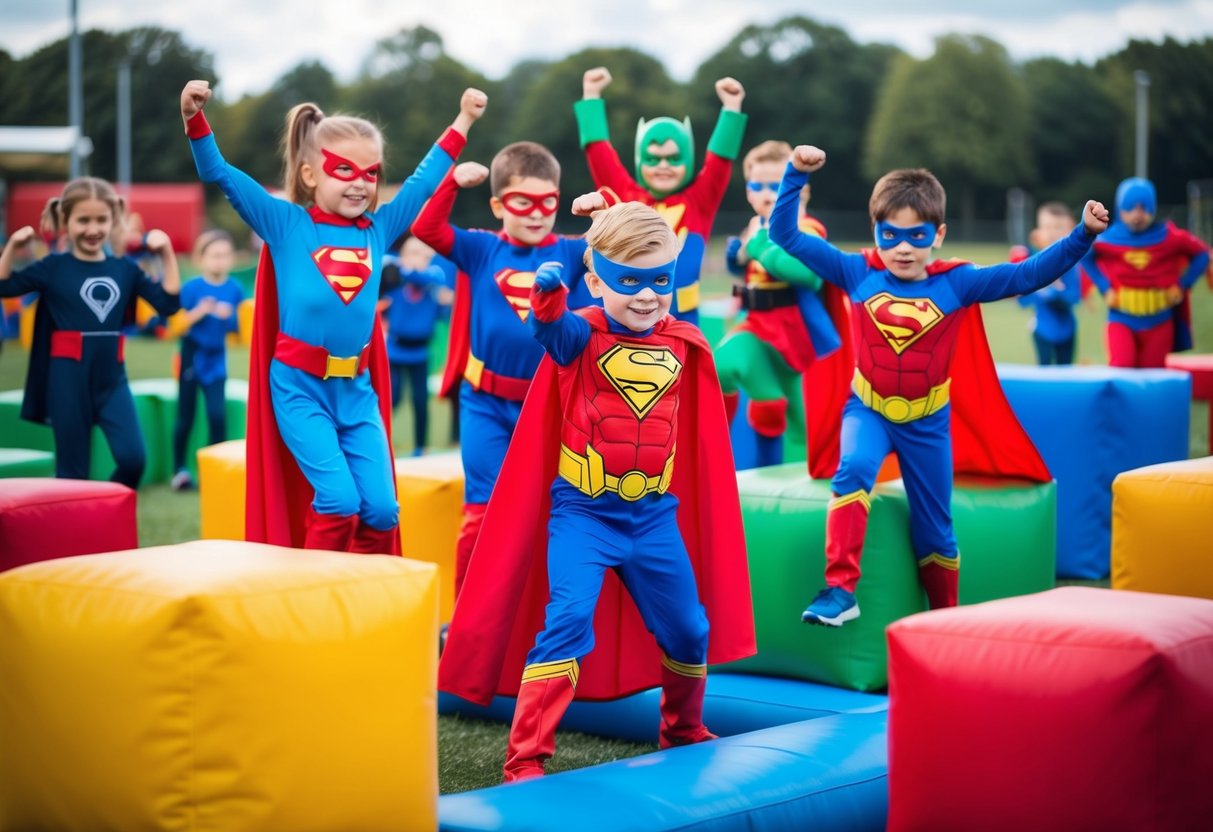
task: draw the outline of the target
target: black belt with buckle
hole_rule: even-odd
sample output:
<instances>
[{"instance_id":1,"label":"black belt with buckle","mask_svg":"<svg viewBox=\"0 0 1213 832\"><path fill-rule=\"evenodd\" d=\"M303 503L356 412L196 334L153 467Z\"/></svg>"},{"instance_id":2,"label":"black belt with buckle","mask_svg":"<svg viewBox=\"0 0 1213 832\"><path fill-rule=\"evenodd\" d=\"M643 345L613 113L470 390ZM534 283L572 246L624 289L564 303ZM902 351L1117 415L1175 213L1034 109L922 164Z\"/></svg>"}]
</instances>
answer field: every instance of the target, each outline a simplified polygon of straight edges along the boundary
<instances>
[{"instance_id":1,"label":"black belt with buckle","mask_svg":"<svg viewBox=\"0 0 1213 832\"><path fill-rule=\"evenodd\" d=\"M738 285L733 286L733 295L741 298L742 308L754 311L761 311L797 305L796 291L790 287L764 289Z\"/></svg>"}]
</instances>

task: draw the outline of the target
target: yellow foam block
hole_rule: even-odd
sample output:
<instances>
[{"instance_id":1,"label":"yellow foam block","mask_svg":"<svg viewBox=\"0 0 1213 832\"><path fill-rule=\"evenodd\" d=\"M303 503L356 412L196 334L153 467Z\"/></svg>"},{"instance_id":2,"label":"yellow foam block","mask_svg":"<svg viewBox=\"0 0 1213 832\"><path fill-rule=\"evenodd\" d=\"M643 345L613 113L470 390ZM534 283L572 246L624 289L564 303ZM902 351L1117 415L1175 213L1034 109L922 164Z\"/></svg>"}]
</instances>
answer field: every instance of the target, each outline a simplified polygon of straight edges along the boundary
<instances>
[{"instance_id":1,"label":"yellow foam block","mask_svg":"<svg viewBox=\"0 0 1213 832\"><path fill-rule=\"evenodd\" d=\"M437 564L440 570L440 590L439 613L440 621L449 621L453 611L454 595L455 547L462 516L464 477L459 453L444 453L412 458L395 459L396 480L400 511L401 552L406 557Z\"/></svg>"},{"instance_id":2,"label":"yellow foam block","mask_svg":"<svg viewBox=\"0 0 1213 832\"><path fill-rule=\"evenodd\" d=\"M205 539L245 540L245 495L246 483L245 440L238 439L200 448L197 453L199 480L200 518L200 536Z\"/></svg>"},{"instance_id":3,"label":"yellow foam block","mask_svg":"<svg viewBox=\"0 0 1213 832\"><path fill-rule=\"evenodd\" d=\"M1210 561L1213 508L1213 456L1149 466L1121 473L1114 479L1111 540L1111 584L1114 589L1125 589L1213 599L1213 566Z\"/></svg>"},{"instance_id":4,"label":"yellow foam block","mask_svg":"<svg viewBox=\"0 0 1213 832\"><path fill-rule=\"evenodd\" d=\"M0 574L0 749L0 829L292 830L435 829L437 822L436 709L437 568L396 557L310 552L234 541L199 542L42 562Z\"/></svg>"},{"instance_id":5,"label":"yellow foam block","mask_svg":"<svg viewBox=\"0 0 1213 832\"><path fill-rule=\"evenodd\" d=\"M242 301L237 308L237 315L239 343L246 347L251 345L252 332L254 313L254 301L250 298Z\"/></svg>"}]
</instances>

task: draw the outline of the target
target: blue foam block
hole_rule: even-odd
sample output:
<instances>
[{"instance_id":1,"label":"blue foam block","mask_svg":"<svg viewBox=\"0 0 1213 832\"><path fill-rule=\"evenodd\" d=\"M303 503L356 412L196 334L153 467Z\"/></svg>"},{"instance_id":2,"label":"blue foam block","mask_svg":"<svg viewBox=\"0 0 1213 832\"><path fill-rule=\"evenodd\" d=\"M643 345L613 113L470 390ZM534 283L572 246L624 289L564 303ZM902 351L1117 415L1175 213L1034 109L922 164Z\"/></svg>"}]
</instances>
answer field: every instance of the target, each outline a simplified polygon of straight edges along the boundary
<instances>
[{"instance_id":1,"label":"blue foam block","mask_svg":"<svg viewBox=\"0 0 1213 832\"><path fill-rule=\"evenodd\" d=\"M1110 575L1111 483L1118 473L1147 465L1188 458L1190 376L1182 371L1123 369L1109 367L998 365L998 374L1011 406L1057 480L1057 575L1064 578L1099 579Z\"/></svg>"},{"instance_id":2,"label":"blue foam block","mask_svg":"<svg viewBox=\"0 0 1213 832\"><path fill-rule=\"evenodd\" d=\"M855 711L887 708L887 696L797 680L732 673L709 673L704 703L704 722L718 736L730 736L790 723ZM559 726L563 729L639 742L656 744L658 736L660 689L655 688L617 700L601 702L574 701ZM440 692L438 709L441 714L456 714L494 721L508 722L512 720L515 700L509 697L496 697L488 707L474 705L454 696Z\"/></svg>"},{"instance_id":3,"label":"blue foam block","mask_svg":"<svg viewBox=\"0 0 1213 832\"><path fill-rule=\"evenodd\" d=\"M480 832L514 830L533 832L603 832L676 830L776 832L799 829L846 832L885 829L888 810L886 712L849 713L800 722L507 785L439 797L439 828L448 832Z\"/></svg>"}]
</instances>

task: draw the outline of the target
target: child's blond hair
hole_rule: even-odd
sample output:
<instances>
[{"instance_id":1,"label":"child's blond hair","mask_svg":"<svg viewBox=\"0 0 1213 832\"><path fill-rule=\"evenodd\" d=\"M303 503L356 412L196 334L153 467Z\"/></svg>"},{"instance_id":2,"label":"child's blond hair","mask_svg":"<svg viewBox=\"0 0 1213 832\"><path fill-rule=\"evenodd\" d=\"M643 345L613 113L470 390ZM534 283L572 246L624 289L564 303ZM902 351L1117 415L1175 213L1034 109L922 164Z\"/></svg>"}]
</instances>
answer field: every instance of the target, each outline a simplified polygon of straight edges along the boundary
<instances>
[{"instance_id":1,"label":"child's blond hair","mask_svg":"<svg viewBox=\"0 0 1213 832\"><path fill-rule=\"evenodd\" d=\"M304 163L318 165L324 145L336 140L353 138L367 140L375 145L382 161L384 141L379 127L362 118L344 115L326 116L316 104L308 102L294 106L288 113L282 145L284 158L284 186L289 200L300 205L308 205L314 201L314 190L306 185L301 176L301 168ZM369 211L377 208L378 188L369 206Z\"/></svg>"},{"instance_id":2,"label":"child's blond hair","mask_svg":"<svg viewBox=\"0 0 1213 832\"><path fill-rule=\"evenodd\" d=\"M594 212L590 229L585 234L587 249L584 254L584 262L592 269L591 251L596 251L614 262L627 262L637 257L667 248L675 255L678 250L678 240L668 223L652 208L639 202L622 202L604 210Z\"/></svg>"},{"instance_id":3,"label":"child's blond hair","mask_svg":"<svg viewBox=\"0 0 1213 832\"><path fill-rule=\"evenodd\" d=\"M108 205L114 218L111 230L111 241L117 248L117 241L121 240L126 207L125 199L120 196L109 182L98 178L85 176L69 181L60 196L48 200L41 215L41 226L43 231L57 235L65 229L72 212L79 203L86 200L100 200Z\"/></svg>"},{"instance_id":4,"label":"child's blond hair","mask_svg":"<svg viewBox=\"0 0 1213 832\"><path fill-rule=\"evenodd\" d=\"M777 140L767 140L757 145L747 152L743 160L743 173L746 179L750 178L752 167L756 164L765 162L786 163L791 157L792 149L789 143Z\"/></svg>"}]
</instances>

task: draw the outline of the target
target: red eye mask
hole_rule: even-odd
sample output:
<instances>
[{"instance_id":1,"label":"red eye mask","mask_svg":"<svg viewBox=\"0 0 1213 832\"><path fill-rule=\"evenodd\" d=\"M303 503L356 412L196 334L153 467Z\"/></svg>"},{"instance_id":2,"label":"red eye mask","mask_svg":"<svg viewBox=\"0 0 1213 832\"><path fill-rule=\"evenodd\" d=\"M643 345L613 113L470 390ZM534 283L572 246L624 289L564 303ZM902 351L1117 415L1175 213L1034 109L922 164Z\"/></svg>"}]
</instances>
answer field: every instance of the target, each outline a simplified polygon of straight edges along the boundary
<instances>
[{"instance_id":1,"label":"red eye mask","mask_svg":"<svg viewBox=\"0 0 1213 832\"><path fill-rule=\"evenodd\" d=\"M364 169L360 167L351 161L322 148L321 152L324 158L323 170L327 175L342 181L354 181L360 178L372 183L377 182L381 167L381 163L376 163ZM350 169L347 171L338 169L343 167Z\"/></svg>"},{"instance_id":2,"label":"red eye mask","mask_svg":"<svg viewBox=\"0 0 1213 832\"><path fill-rule=\"evenodd\" d=\"M543 217L551 216L559 209L559 191L554 191L537 194L518 191L507 191L502 194L500 199L504 208L511 213L518 216L526 216L530 214L537 208Z\"/></svg>"}]
</instances>

